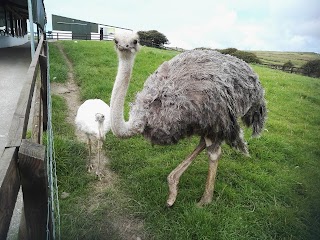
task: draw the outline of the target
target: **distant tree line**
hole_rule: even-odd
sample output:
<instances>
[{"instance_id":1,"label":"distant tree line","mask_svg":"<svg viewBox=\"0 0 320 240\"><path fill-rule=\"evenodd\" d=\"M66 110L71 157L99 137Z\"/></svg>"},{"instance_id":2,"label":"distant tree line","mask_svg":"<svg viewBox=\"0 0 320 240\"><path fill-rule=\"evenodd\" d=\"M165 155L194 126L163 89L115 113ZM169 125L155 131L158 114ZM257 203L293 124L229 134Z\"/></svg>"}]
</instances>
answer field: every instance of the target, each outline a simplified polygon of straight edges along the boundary
<instances>
[{"instance_id":1,"label":"distant tree line","mask_svg":"<svg viewBox=\"0 0 320 240\"><path fill-rule=\"evenodd\" d=\"M228 48L224 49L216 50L224 54L228 54L236 57L243 60L244 61L248 63L254 63L261 64L261 62L259 58L253 53L252 52L242 51L235 48Z\"/></svg>"},{"instance_id":2,"label":"distant tree line","mask_svg":"<svg viewBox=\"0 0 320 240\"><path fill-rule=\"evenodd\" d=\"M284 71L291 72L300 73L311 77L315 77L319 78L320 76L320 60L311 60L309 61L300 68L294 66L294 65L289 59L289 61L283 64L281 67L281 65L276 69L280 69ZM241 59L248 63L253 63L262 64L261 60L253 53L244 51L237 50L236 48L228 48L224 49L216 50L222 53L232 55Z\"/></svg>"},{"instance_id":3,"label":"distant tree line","mask_svg":"<svg viewBox=\"0 0 320 240\"><path fill-rule=\"evenodd\" d=\"M298 72L308 76L315 77L320 77L320 60L310 60L304 65L300 68L295 67L293 63L289 59L289 61L282 65L277 65L277 69L280 69L284 71L291 72ZM140 44L145 46L159 48L164 48L164 44L169 44L169 41L165 35L161 33L156 30L152 30L148 31L139 31L138 33L140 40ZM228 54L236 57L248 63L253 63L262 64L261 60L252 52L242 51L235 48L228 48L224 49L215 49L224 54ZM196 48L199 49L211 49L209 48Z\"/></svg>"},{"instance_id":4,"label":"distant tree line","mask_svg":"<svg viewBox=\"0 0 320 240\"><path fill-rule=\"evenodd\" d=\"M300 70L299 73L301 73L304 75L312 77L316 77L319 78L320 76L320 60L318 59L314 60L311 60L306 63L300 68L295 67L293 63L290 60L282 65L282 70L286 71L291 70L291 73L293 69L296 68Z\"/></svg>"},{"instance_id":5,"label":"distant tree line","mask_svg":"<svg viewBox=\"0 0 320 240\"><path fill-rule=\"evenodd\" d=\"M223 54L226 54L231 55L243 60L244 61L248 63L256 63L261 64L261 62L259 58L253 53L245 51L242 51L235 48L218 49L214 49L201 47L200 48L196 48L196 49L205 50L214 50L219 52Z\"/></svg>"}]
</instances>

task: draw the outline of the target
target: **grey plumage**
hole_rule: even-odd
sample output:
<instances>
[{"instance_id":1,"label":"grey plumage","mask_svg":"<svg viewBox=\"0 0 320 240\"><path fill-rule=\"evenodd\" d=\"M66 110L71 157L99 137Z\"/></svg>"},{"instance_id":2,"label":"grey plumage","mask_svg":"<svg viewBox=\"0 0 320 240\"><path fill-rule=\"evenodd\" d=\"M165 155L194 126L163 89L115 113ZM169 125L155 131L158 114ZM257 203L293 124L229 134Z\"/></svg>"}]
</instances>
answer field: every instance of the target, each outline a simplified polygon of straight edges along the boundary
<instances>
[{"instance_id":1,"label":"grey plumage","mask_svg":"<svg viewBox=\"0 0 320 240\"><path fill-rule=\"evenodd\" d=\"M266 107L263 90L258 78L249 65L240 59L211 50L192 50L181 53L169 61L162 64L147 80L142 91L138 93L135 101L132 105L130 115L136 120L136 126L140 126L140 132L154 144L164 145L177 143L180 139L194 134L215 139L216 143L224 141L231 146L247 154L248 150L237 119L241 117L246 126L253 128L253 136L257 136L263 129L266 117Z\"/></svg>"},{"instance_id":2,"label":"grey plumage","mask_svg":"<svg viewBox=\"0 0 320 240\"><path fill-rule=\"evenodd\" d=\"M257 136L262 132L266 118L266 106L264 96L264 91L259 81L258 77L247 63L234 57L209 50L195 50L187 51L178 55L169 61L164 63L146 80L143 90L137 94L135 102L132 103L129 120L125 121L123 112L126 93L128 88L135 57L139 47L138 34L115 35L115 46L119 59L118 70L111 98L111 129L117 137L130 137L138 133L142 134L154 144L164 145L177 143L182 138L193 135L200 135L200 142L191 154L184 159L168 176L169 195L167 199L167 206L173 206L177 196L179 179L199 153L206 149L208 154L209 166L205 190L198 204L200 207L212 201L218 164L221 153L221 143L224 142L248 155L248 150L238 121L242 119L245 125L252 128L252 135Z\"/></svg>"}]
</instances>

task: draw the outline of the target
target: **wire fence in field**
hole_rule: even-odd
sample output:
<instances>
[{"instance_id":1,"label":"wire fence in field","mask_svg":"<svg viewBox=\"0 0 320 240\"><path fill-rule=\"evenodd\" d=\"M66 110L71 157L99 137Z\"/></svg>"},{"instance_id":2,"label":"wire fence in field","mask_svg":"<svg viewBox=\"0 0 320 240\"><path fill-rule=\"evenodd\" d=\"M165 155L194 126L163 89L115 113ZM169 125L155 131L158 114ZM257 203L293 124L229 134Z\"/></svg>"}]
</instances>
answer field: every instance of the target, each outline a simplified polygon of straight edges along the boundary
<instances>
[{"instance_id":1,"label":"wire fence in field","mask_svg":"<svg viewBox=\"0 0 320 240\"><path fill-rule=\"evenodd\" d=\"M52 125L52 105L50 92L50 75L49 52L49 45L48 48L48 59L47 80L47 84L48 88L47 95L48 100L47 105L48 112L47 135L47 163L48 189L49 189L48 196L48 203L47 226L47 239L50 239L50 231L51 233L52 239L56 240L60 240L61 235L60 234L60 219L59 202L59 198L57 182L56 165L55 153L54 148L54 139Z\"/></svg>"}]
</instances>

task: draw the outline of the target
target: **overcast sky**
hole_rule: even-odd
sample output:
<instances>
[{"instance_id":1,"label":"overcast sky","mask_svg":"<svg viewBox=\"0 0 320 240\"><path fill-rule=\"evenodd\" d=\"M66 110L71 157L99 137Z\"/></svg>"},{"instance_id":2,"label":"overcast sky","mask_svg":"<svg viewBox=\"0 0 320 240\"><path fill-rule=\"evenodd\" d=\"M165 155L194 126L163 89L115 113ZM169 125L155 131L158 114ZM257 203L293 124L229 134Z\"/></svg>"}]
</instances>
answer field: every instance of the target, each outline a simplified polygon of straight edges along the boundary
<instances>
[{"instance_id":1,"label":"overcast sky","mask_svg":"<svg viewBox=\"0 0 320 240\"><path fill-rule=\"evenodd\" d=\"M87 21L133 29L134 31L145 30L156 30L164 34L172 45L188 49L199 47L222 48L234 47L243 50L297 51L320 53L320 0L197 0L193 1L181 0L133 0L129 1L119 0L110 1L102 0L88 0L84 1L74 0L44 0L48 19L47 29L51 31L51 14L54 14Z\"/></svg>"}]
</instances>

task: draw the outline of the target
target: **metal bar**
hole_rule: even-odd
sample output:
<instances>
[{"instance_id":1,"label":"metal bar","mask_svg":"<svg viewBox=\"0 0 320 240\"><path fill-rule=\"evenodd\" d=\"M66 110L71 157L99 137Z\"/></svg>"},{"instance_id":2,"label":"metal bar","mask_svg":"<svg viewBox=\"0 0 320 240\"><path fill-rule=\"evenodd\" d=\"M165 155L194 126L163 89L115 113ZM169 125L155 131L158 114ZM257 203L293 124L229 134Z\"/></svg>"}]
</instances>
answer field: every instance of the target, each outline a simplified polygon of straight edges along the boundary
<instances>
[{"instance_id":1,"label":"metal bar","mask_svg":"<svg viewBox=\"0 0 320 240\"><path fill-rule=\"evenodd\" d=\"M33 58L35 53L35 49L34 36L34 25L33 27L34 23L33 20L32 5L31 0L28 0L28 11L29 15L30 29L31 45L31 57Z\"/></svg>"}]
</instances>

